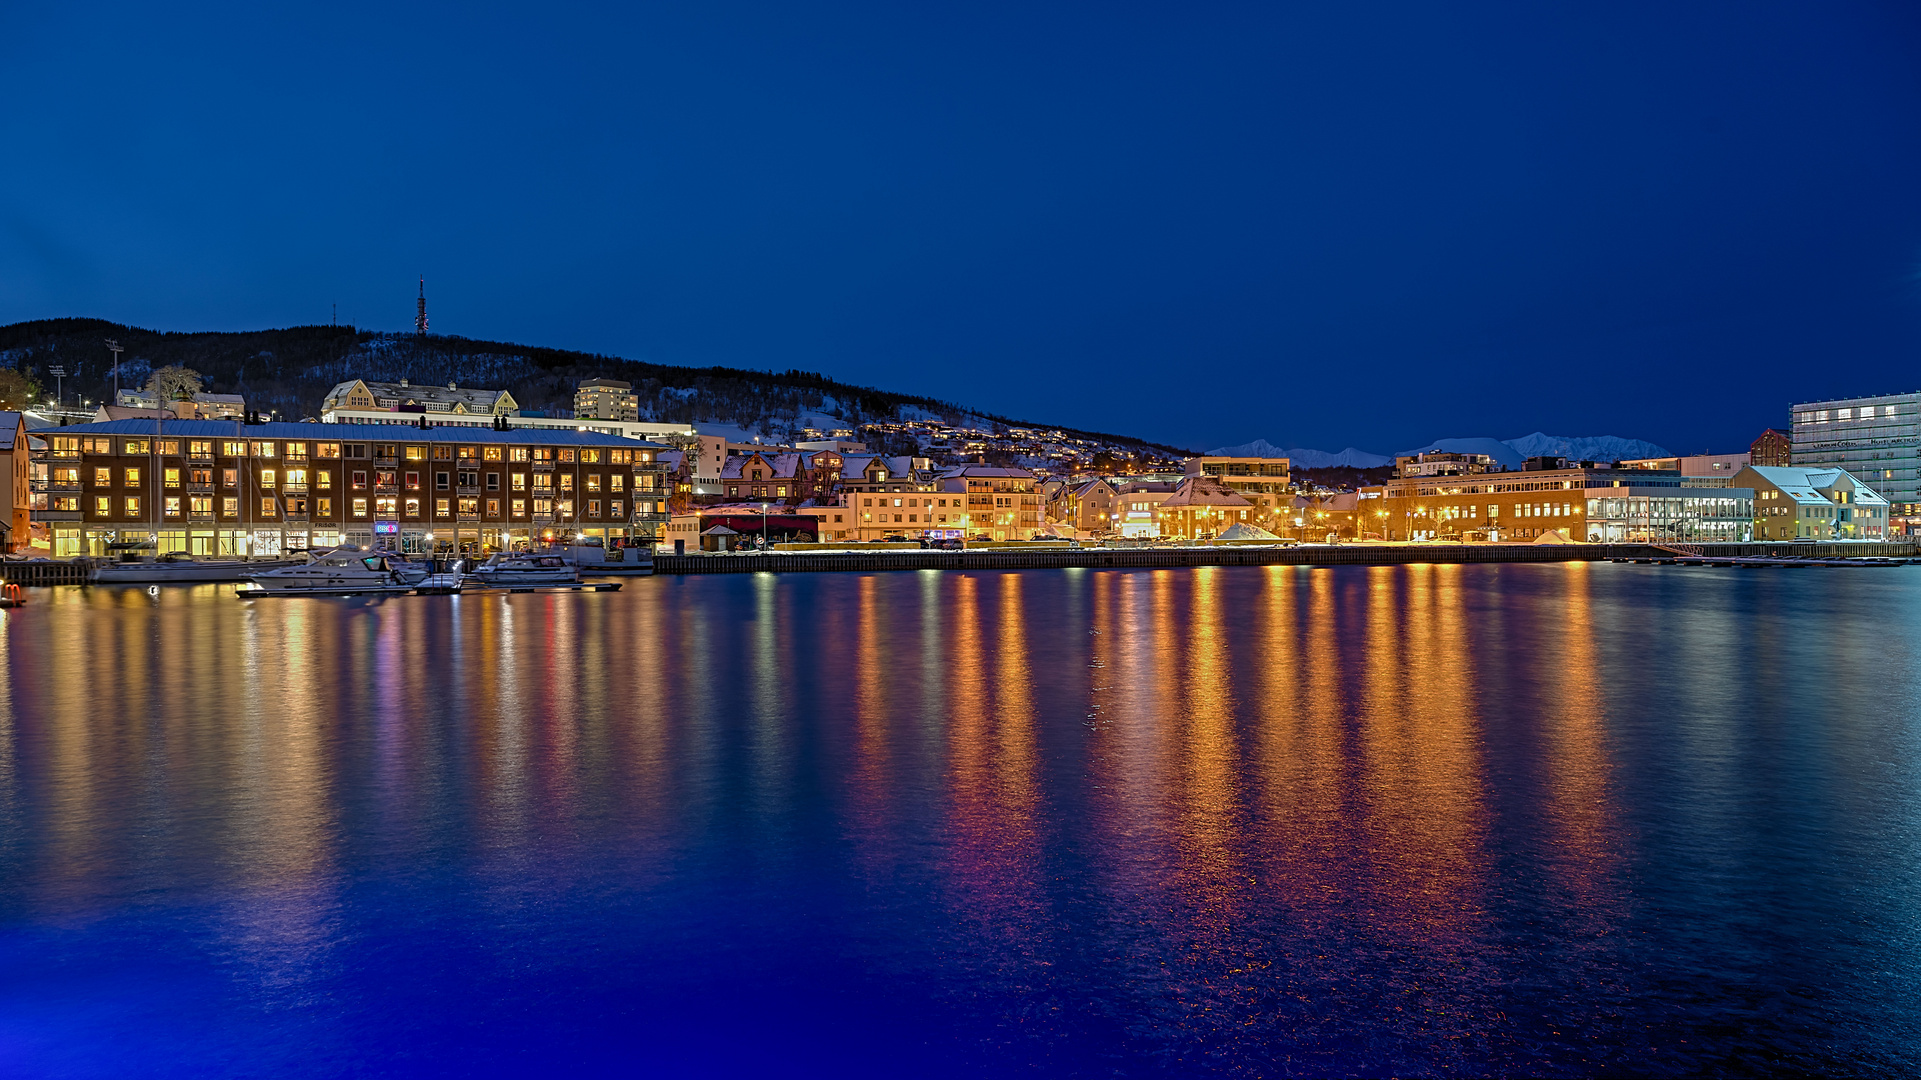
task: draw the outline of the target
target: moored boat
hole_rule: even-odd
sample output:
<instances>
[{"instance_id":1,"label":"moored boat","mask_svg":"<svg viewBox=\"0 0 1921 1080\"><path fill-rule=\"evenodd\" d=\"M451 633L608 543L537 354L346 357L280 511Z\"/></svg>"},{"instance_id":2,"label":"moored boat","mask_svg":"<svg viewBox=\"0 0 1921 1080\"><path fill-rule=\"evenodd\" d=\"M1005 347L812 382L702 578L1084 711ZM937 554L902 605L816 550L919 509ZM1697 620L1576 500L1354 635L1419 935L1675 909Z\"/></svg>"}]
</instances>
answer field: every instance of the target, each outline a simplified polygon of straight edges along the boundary
<instances>
[{"instance_id":1,"label":"moored boat","mask_svg":"<svg viewBox=\"0 0 1921 1080\"><path fill-rule=\"evenodd\" d=\"M103 585L229 582L242 581L252 575L298 564L298 560L215 560L195 559L182 555L165 555L160 557L124 555L116 561L96 563L89 574L90 583Z\"/></svg>"},{"instance_id":2,"label":"moored boat","mask_svg":"<svg viewBox=\"0 0 1921 1080\"><path fill-rule=\"evenodd\" d=\"M353 545L345 545L313 557L310 562L250 575L252 585L243 595L331 594L408 592L428 577L429 568L408 562L389 553L367 551Z\"/></svg>"},{"instance_id":3,"label":"moored boat","mask_svg":"<svg viewBox=\"0 0 1921 1080\"><path fill-rule=\"evenodd\" d=\"M471 576L488 586L545 585L572 584L580 581L579 566L564 555L553 553L531 552L497 553L471 571Z\"/></svg>"}]
</instances>

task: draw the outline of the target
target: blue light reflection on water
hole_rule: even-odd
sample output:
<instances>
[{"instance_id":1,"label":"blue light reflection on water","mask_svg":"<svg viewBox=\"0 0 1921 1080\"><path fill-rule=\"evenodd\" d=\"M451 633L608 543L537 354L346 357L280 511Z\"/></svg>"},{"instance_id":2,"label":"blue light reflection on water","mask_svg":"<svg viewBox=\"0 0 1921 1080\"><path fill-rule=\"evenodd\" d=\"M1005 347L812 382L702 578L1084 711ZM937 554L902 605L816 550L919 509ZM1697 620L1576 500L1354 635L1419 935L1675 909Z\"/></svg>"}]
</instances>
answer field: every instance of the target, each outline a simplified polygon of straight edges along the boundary
<instances>
[{"instance_id":1,"label":"blue light reflection on water","mask_svg":"<svg viewBox=\"0 0 1921 1080\"><path fill-rule=\"evenodd\" d=\"M654 1071L973 1074L1018 1065L1055 1075L1913 1071L1920 1065L1916 646L1921 570L1778 572L1573 565L713 577L631 581L620 594L238 603L220 589L50 590L0 618L0 1073L27 1075L480 1074L568 1066Z\"/></svg>"}]
</instances>

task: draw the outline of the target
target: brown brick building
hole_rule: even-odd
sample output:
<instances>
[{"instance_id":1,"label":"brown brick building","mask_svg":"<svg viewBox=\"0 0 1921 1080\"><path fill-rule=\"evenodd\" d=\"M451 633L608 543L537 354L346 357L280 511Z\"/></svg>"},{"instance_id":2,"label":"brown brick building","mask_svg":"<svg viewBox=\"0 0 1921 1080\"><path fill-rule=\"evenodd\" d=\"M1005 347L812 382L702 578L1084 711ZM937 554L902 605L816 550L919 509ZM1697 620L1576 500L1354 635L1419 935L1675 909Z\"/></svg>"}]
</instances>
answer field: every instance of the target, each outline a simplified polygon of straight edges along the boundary
<instances>
[{"instance_id":1,"label":"brown brick building","mask_svg":"<svg viewBox=\"0 0 1921 1080\"><path fill-rule=\"evenodd\" d=\"M157 540L159 551L207 555L259 554L389 540L404 550L490 550L567 533L602 538L609 544L652 544L667 518L665 486L658 457L667 447L611 435L548 429L415 428L393 425L278 423L248 426L226 421L178 421L125 420L48 430L48 523L55 549L105 555L110 543Z\"/></svg>"}]
</instances>

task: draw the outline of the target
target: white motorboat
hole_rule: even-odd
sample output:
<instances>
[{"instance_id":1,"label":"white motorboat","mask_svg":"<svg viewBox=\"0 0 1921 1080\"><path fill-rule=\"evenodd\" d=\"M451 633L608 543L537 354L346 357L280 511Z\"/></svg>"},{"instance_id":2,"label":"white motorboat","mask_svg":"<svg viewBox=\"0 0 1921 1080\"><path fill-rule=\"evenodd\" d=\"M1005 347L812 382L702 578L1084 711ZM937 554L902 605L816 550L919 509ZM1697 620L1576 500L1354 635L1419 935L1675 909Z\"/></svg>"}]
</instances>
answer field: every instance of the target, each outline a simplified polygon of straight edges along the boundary
<instances>
[{"instance_id":1,"label":"white motorboat","mask_svg":"<svg viewBox=\"0 0 1921 1080\"><path fill-rule=\"evenodd\" d=\"M648 575L653 572L653 555L651 544L626 547L610 546L600 537L588 537L572 543L549 546L542 553L562 554L576 564L580 573L585 576Z\"/></svg>"},{"instance_id":2,"label":"white motorboat","mask_svg":"<svg viewBox=\"0 0 1921 1080\"><path fill-rule=\"evenodd\" d=\"M331 594L408 592L428 577L429 568L408 562L388 553L365 551L354 545L343 546L312 557L310 562L251 575L252 593L281 595L310 593Z\"/></svg>"},{"instance_id":3,"label":"white motorboat","mask_svg":"<svg viewBox=\"0 0 1921 1080\"><path fill-rule=\"evenodd\" d=\"M561 554L529 552L497 553L471 571L471 575L486 586L499 587L572 584L579 582L579 569L576 563Z\"/></svg>"},{"instance_id":4,"label":"white motorboat","mask_svg":"<svg viewBox=\"0 0 1921 1080\"><path fill-rule=\"evenodd\" d=\"M93 584L156 584L222 582L241 581L252 575L298 564L292 560L196 560L183 555L168 555L159 557L123 555L118 561L96 563L88 577Z\"/></svg>"}]
</instances>

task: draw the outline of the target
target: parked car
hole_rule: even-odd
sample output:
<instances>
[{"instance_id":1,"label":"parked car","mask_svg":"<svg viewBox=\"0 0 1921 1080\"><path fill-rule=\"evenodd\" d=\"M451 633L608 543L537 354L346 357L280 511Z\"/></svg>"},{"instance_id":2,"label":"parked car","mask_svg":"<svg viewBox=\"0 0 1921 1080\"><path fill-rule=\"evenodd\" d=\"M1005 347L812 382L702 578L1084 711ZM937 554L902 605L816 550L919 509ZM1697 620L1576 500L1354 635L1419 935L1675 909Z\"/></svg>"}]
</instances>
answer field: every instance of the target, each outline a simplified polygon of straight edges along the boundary
<instances>
[{"instance_id":1,"label":"parked car","mask_svg":"<svg viewBox=\"0 0 1921 1080\"><path fill-rule=\"evenodd\" d=\"M958 538L946 538L936 540L931 542L934 548L944 550L960 550L964 549L964 542Z\"/></svg>"}]
</instances>

